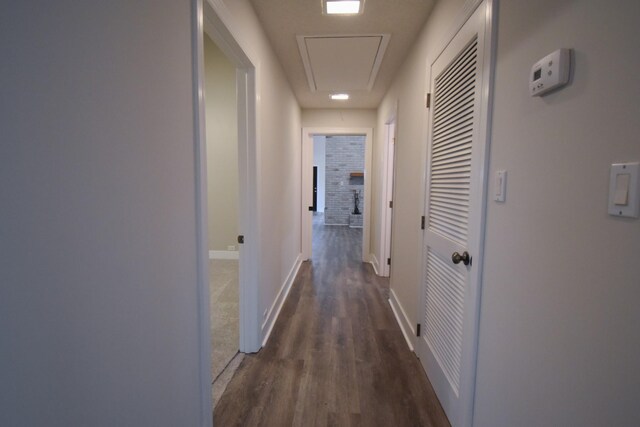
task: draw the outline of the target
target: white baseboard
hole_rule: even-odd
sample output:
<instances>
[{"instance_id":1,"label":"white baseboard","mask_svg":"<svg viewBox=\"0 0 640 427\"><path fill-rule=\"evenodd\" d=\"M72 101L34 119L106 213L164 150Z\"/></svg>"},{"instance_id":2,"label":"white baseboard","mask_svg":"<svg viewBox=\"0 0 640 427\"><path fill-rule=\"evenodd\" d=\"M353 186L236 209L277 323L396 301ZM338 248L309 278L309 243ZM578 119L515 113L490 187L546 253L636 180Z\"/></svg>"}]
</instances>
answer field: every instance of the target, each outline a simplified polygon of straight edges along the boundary
<instances>
[{"instance_id":1,"label":"white baseboard","mask_svg":"<svg viewBox=\"0 0 640 427\"><path fill-rule=\"evenodd\" d=\"M373 268L376 275L379 276L380 276L379 269L379 263L375 254L370 254L369 256L370 262Z\"/></svg>"},{"instance_id":2,"label":"white baseboard","mask_svg":"<svg viewBox=\"0 0 640 427\"><path fill-rule=\"evenodd\" d=\"M414 352L414 348L411 337L415 336L415 332L412 324L407 316L405 311L397 298L395 292L391 288L389 302L395 317L398 323L410 350Z\"/></svg>"},{"instance_id":3,"label":"white baseboard","mask_svg":"<svg viewBox=\"0 0 640 427\"><path fill-rule=\"evenodd\" d=\"M263 339L262 344L263 348L266 344L269 338L273 328L291 288L300 268L302 261L302 254L299 254L286 279L280 289L270 308L266 317L262 325Z\"/></svg>"},{"instance_id":4,"label":"white baseboard","mask_svg":"<svg viewBox=\"0 0 640 427\"><path fill-rule=\"evenodd\" d=\"M239 251L214 250L210 250L209 253L209 259L215 259L234 260L238 260L239 258Z\"/></svg>"}]
</instances>

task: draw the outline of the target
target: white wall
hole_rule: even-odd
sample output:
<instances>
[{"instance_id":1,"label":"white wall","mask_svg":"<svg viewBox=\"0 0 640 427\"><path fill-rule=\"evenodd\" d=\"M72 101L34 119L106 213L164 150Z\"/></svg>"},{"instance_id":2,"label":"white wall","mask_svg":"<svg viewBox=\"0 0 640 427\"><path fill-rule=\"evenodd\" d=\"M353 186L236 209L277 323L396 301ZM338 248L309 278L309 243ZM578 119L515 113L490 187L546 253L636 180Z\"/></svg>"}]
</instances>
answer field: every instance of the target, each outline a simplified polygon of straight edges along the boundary
<instances>
[{"instance_id":1,"label":"white wall","mask_svg":"<svg viewBox=\"0 0 640 427\"><path fill-rule=\"evenodd\" d=\"M550 1L516 1L500 1L495 95L490 174L502 168L509 172L506 204L498 204L488 199L488 204L474 426L607 425L631 426L640 424L636 398L640 393L640 335L636 329L640 321L640 264L633 261L640 251L640 222L615 218L606 215L609 164L617 161L640 161L639 85L636 71L640 66L637 23L640 7L636 1ZM394 208L392 287L413 325L417 322L419 293L420 251L419 213L423 202L425 153L424 102L427 57L433 55L464 3L460 0L442 0L436 4L425 28L378 110L378 142L388 114L398 100L397 179ZM560 46L576 49L574 81L563 90L543 98L530 98L526 85L532 63Z\"/></svg>"},{"instance_id":2,"label":"white wall","mask_svg":"<svg viewBox=\"0 0 640 427\"><path fill-rule=\"evenodd\" d=\"M2 8L0 44L3 59L0 68L0 127L3 136L0 145L0 301L0 426L147 426L206 425L200 395L196 237L191 18L190 0L112 1L15 2Z\"/></svg>"},{"instance_id":3,"label":"white wall","mask_svg":"<svg viewBox=\"0 0 640 427\"><path fill-rule=\"evenodd\" d=\"M376 111L365 109L304 109L302 112L302 127L361 127L374 128L376 125Z\"/></svg>"},{"instance_id":4,"label":"white wall","mask_svg":"<svg viewBox=\"0 0 640 427\"><path fill-rule=\"evenodd\" d=\"M314 152L313 154L314 158L314 166L317 166L317 212L324 212L325 208L325 182L326 144L326 136L313 136Z\"/></svg>"},{"instance_id":5,"label":"white wall","mask_svg":"<svg viewBox=\"0 0 640 427\"><path fill-rule=\"evenodd\" d=\"M218 251L226 251L229 245L235 246L238 233L238 193L239 192L237 118L236 81L236 68L224 55L212 40L205 34L204 40L206 117L208 218L209 232L209 250Z\"/></svg>"},{"instance_id":6,"label":"white wall","mask_svg":"<svg viewBox=\"0 0 640 427\"><path fill-rule=\"evenodd\" d=\"M247 0L225 0L226 11L224 15L225 23L256 68L257 102L257 121L258 190L260 223L260 246L259 273L260 283L259 312L271 315L262 331L263 335L267 333L276 313L275 302L284 286L290 283L291 275L299 264L301 249L300 223L301 219L300 195L301 151L301 115L299 106L253 9Z\"/></svg>"},{"instance_id":7,"label":"white wall","mask_svg":"<svg viewBox=\"0 0 640 427\"><path fill-rule=\"evenodd\" d=\"M640 300L640 221L614 218L606 214L609 164L624 161L640 161L640 83L637 76L640 68L640 4L636 1L539 1L535 3L521 0L501 2L491 163L490 172L505 168L509 172L506 204L489 202L481 315L476 407L476 426L504 426L508 425L637 426L640 422L637 398L640 394L640 310L637 305ZM530 98L525 83L532 63L560 46L575 49L575 72L570 86L544 98Z\"/></svg>"}]
</instances>

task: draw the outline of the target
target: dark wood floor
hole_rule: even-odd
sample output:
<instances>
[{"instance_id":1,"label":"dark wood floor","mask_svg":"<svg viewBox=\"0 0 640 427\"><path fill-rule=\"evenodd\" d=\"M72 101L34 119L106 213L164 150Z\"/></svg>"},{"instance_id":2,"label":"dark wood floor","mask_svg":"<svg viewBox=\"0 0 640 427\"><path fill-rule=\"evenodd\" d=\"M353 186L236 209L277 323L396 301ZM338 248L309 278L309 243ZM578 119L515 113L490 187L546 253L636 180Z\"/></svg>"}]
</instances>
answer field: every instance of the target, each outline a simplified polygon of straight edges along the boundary
<instances>
[{"instance_id":1,"label":"dark wood floor","mask_svg":"<svg viewBox=\"0 0 640 427\"><path fill-rule=\"evenodd\" d=\"M247 355L221 398L214 412L214 426L449 426L447 419L416 357L408 348L388 303L388 280L376 276L370 265L360 262L362 230L336 226L323 226L314 222L313 256L311 261L303 264L284 305L267 345L257 354Z\"/></svg>"}]
</instances>

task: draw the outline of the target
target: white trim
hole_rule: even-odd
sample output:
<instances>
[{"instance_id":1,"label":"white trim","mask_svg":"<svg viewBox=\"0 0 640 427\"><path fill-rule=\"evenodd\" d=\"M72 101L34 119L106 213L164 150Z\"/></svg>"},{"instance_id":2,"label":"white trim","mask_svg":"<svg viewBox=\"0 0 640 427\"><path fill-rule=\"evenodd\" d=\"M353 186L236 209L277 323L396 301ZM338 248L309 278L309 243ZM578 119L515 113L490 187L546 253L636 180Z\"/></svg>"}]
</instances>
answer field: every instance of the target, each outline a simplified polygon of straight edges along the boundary
<instances>
[{"instance_id":1,"label":"white trim","mask_svg":"<svg viewBox=\"0 0 640 427\"><path fill-rule=\"evenodd\" d=\"M379 251L381 259L384 260L391 257L392 238L392 225L393 213L392 208L389 208L389 204L393 199L393 187L395 179L395 141L397 133L397 101L392 110L391 110L385 123L385 139L383 145L381 179L381 183L380 218L380 244ZM381 266L380 275L386 277L390 277L390 266L386 263ZM393 158L389 155L393 152Z\"/></svg>"},{"instance_id":2,"label":"white trim","mask_svg":"<svg viewBox=\"0 0 640 427\"><path fill-rule=\"evenodd\" d=\"M194 124L195 177L196 243L196 253L198 312L198 332L199 354L198 365L199 375L200 405L199 424L204 427L211 424L212 401L211 396L211 340L209 307L210 299L209 293L208 248L208 234L206 155L205 111L204 94L204 60L203 5L202 0L191 0L191 19L193 98Z\"/></svg>"},{"instance_id":3,"label":"white trim","mask_svg":"<svg viewBox=\"0 0 640 427\"><path fill-rule=\"evenodd\" d=\"M301 140L302 146L302 152L301 181L302 185L301 204L301 233L302 259L307 260L311 258L312 250L312 212L308 211L308 206L311 206L312 194L310 177L312 173L313 159L313 135L331 136L336 135L365 135L365 165L364 188L365 198L364 203L363 236L361 258L363 262L369 262L370 256L370 240L372 176L372 154L374 133L373 128L350 127L346 128L322 127L303 127Z\"/></svg>"},{"instance_id":4,"label":"white trim","mask_svg":"<svg viewBox=\"0 0 640 427\"><path fill-rule=\"evenodd\" d=\"M379 276L379 263L374 253L372 253L369 255L370 263L374 269L374 273Z\"/></svg>"},{"instance_id":5,"label":"white trim","mask_svg":"<svg viewBox=\"0 0 640 427\"><path fill-rule=\"evenodd\" d=\"M264 347L267 343L276 321L291 289L302 263L302 255L299 253L286 279L282 285L267 314L265 319L261 327L263 334L262 346Z\"/></svg>"},{"instance_id":6,"label":"white trim","mask_svg":"<svg viewBox=\"0 0 640 427\"><path fill-rule=\"evenodd\" d=\"M409 348L413 352L415 351L413 343L413 338L416 334L415 330L403 307L397 297L394 291L391 288L390 293L390 298L388 299L397 322L401 330ZM402 313L402 317L398 314L398 313Z\"/></svg>"},{"instance_id":7,"label":"white trim","mask_svg":"<svg viewBox=\"0 0 640 427\"><path fill-rule=\"evenodd\" d=\"M239 260L239 251L214 250L210 250L209 253L209 259L211 260L215 259L224 260Z\"/></svg>"},{"instance_id":8,"label":"white trim","mask_svg":"<svg viewBox=\"0 0 640 427\"><path fill-rule=\"evenodd\" d=\"M430 71L431 66L446 49L456 35L469 19L484 0L466 0L462 7L457 19L436 45L441 47L434 56L430 55L427 59L427 69ZM491 20L491 5L488 4L487 23ZM488 0L489 4L498 0ZM429 83L426 87L428 92L430 89ZM427 82L430 83L430 77Z\"/></svg>"}]
</instances>

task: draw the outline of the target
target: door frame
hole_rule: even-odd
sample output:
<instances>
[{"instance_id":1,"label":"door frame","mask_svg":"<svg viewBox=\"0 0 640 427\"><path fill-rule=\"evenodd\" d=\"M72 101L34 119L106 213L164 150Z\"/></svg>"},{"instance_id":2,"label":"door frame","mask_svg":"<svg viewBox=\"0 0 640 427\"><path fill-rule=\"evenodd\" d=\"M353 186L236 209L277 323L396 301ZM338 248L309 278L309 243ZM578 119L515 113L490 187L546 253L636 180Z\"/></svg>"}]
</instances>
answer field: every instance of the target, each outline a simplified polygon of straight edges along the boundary
<instances>
[{"instance_id":1,"label":"door frame","mask_svg":"<svg viewBox=\"0 0 640 427\"><path fill-rule=\"evenodd\" d=\"M365 199L364 204L363 227L362 256L362 262L370 262L371 257L370 250L370 234L371 196L373 128L349 127L344 128L334 127L303 127L301 139L302 148L301 181L302 185L301 200L301 251L303 260L310 260L312 253L312 214L308 209L312 204L312 196L311 192L313 160L313 136L365 135L365 151L364 192Z\"/></svg>"},{"instance_id":2,"label":"door frame","mask_svg":"<svg viewBox=\"0 0 640 427\"><path fill-rule=\"evenodd\" d=\"M425 86L427 92L431 92L431 68L457 34L481 5L486 4L484 29L485 45L480 96L480 122L479 135L481 139L479 161L474 166L479 168L478 181L472 190L477 195L479 202L479 211L475 220L479 226L477 240L474 246L469 248L473 258L473 268L470 273L470 286L473 304L469 309L469 315L472 321L473 329L469 335L472 341L469 345L469 350L461 362L460 384L461 414L460 427L469 427L473 425L479 327L483 269L484 265L484 244L486 220L486 209L488 190L488 173L489 169L492 115L493 107L493 90L497 45L498 0L467 0L455 24L437 46L441 46L434 55L427 59ZM425 270L423 265L421 270L420 301L416 317L422 322L425 290ZM427 161L424 173L424 186L423 215L427 216L429 169ZM431 128L426 131L427 145L426 156L430 154L431 136ZM431 110L426 110L427 127L430 126ZM422 252L425 247L425 230L422 230ZM424 261L425 254L421 253ZM417 345L416 350L422 348Z\"/></svg>"},{"instance_id":3,"label":"door frame","mask_svg":"<svg viewBox=\"0 0 640 427\"><path fill-rule=\"evenodd\" d=\"M391 257L393 217L393 210L387 206L393 197L393 187L395 180L395 141L397 134L397 105L396 105L385 123L385 139L383 152L381 188L380 221L380 249L379 247L380 260L378 260L379 270L379 275L385 277L390 277L390 267L387 262L387 258ZM394 150L393 158L390 158L390 150Z\"/></svg>"},{"instance_id":4,"label":"door frame","mask_svg":"<svg viewBox=\"0 0 640 427\"><path fill-rule=\"evenodd\" d=\"M198 276L197 286L198 304L199 349L200 395L202 425L211 425L211 352L208 227L207 204L207 172L204 85L204 33L210 37L236 68L238 135L239 207L239 229L246 242L239 246L240 255L239 276L239 350L243 352L257 352L261 347L260 317L258 312L259 242L259 208L257 187L259 147L257 140L256 87L256 68L230 30L232 18L227 8L221 0L192 0L192 50L195 163L197 266Z\"/></svg>"},{"instance_id":5,"label":"door frame","mask_svg":"<svg viewBox=\"0 0 640 427\"><path fill-rule=\"evenodd\" d=\"M204 13L203 20L204 30L218 46L236 68L238 145L239 197L239 231L244 237L244 243L239 245L240 258L239 269L239 351L246 353L257 352L261 347L261 331L258 304L259 227L259 209L257 189L258 171L258 156L256 132L257 121L256 112L256 69L244 50L238 43L226 24L225 19L229 12L221 1L208 0L204 5Z\"/></svg>"}]
</instances>

